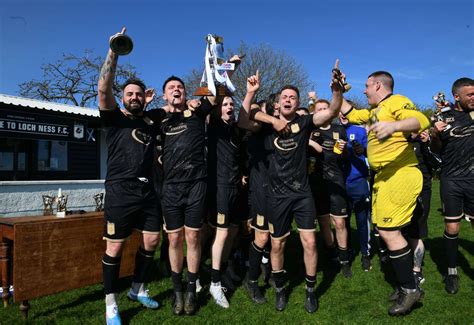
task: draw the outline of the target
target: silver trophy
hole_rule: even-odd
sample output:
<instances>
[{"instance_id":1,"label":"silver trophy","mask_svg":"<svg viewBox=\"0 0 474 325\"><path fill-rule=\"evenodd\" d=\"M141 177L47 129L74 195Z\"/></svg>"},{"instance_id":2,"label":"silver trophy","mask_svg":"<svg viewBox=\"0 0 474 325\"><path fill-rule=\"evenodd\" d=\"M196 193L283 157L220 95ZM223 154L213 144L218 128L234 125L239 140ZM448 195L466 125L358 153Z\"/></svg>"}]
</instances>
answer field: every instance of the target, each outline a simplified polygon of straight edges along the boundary
<instances>
[{"instance_id":1,"label":"silver trophy","mask_svg":"<svg viewBox=\"0 0 474 325\"><path fill-rule=\"evenodd\" d=\"M43 195L42 196L44 208L43 209L43 214L44 216L53 215L53 204L55 200L55 196Z\"/></svg>"},{"instance_id":2,"label":"silver trophy","mask_svg":"<svg viewBox=\"0 0 474 325\"><path fill-rule=\"evenodd\" d=\"M450 103L446 99L444 92L440 92L434 96L433 97L433 98L437 104L437 109L434 115L434 122L439 121L446 123L447 116L447 113L451 111ZM444 130L445 131L450 129L452 125L448 124Z\"/></svg>"},{"instance_id":3,"label":"silver trophy","mask_svg":"<svg viewBox=\"0 0 474 325\"><path fill-rule=\"evenodd\" d=\"M127 35L125 35L125 31L126 29L127 28L123 27L121 33L119 33L111 37L109 44L111 50L118 55L126 55L128 54L132 51L133 47L133 43L131 38Z\"/></svg>"},{"instance_id":4,"label":"silver trophy","mask_svg":"<svg viewBox=\"0 0 474 325\"><path fill-rule=\"evenodd\" d=\"M67 208L66 205L67 205L68 195L62 195L61 188L58 190L58 194L56 202L57 202L57 211L56 216L59 217L65 217Z\"/></svg>"},{"instance_id":5,"label":"silver trophy","mask_svg":"<svg viewBox=\"0 0 474 325\"><path fill-rule=\"evenodd\" d=\"M235 63L226 63L223 54L224 50L223 43L223 38L219 36L208 34L206 38L207 43L205 57L205 69L200 83L200 87L194 92L193 96L214 96L218 95L225 96L231 96L235 89L228 75L227 71L231 71L235 70Z\"/></svg>"},{"instance_id":6,"label":"silver trophy","mask_svg":"<svg viewBox=\"0 0 474 325\"><path fill-rule=\"evenodd\" d=\"M98 193L93 196L93 197L95 201L96 206L95 211L98 212L103 211L104 209L104 203L103 198L104 200L104 194L102 193Z\"/></svg>"}]
</instances>

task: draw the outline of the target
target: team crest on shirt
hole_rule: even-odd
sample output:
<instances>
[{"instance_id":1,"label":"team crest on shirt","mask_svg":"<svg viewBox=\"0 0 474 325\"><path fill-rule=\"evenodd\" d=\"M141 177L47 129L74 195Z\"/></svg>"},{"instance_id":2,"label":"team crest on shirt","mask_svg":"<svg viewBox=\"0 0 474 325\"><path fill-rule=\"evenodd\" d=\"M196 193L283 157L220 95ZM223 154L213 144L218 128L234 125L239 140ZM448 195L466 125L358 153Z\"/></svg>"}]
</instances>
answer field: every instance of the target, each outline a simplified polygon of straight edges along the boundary
<instances>
[{"instance_id":1,"label":"team crest on shirt","mask_svg":"<svg viewBox=\"0 0 474 325\"><path fill-rule=\"evenodd\" d=\"M183 114L185 118L187 118L191 116L192 115L192 111L188 109L184 111L183 110Z\"/></svg>"},{"instance_id":2,"label":"team crest on shirt","mask_svg":"<svg viewBox=\"0 0 474 325\"><path fill-rule=\"evenodd\" d=\"M407 109L414 110L417 108L411 103L406 103L403 107L403 109Z\"/></svg>"},{"instance_id":3,"label":"team crest on shirt","mask_svg":"<svg viewBox=\"0 0 474 325\"><path fill-rule=\"evenodd\" d=\"M349 138L351 141L355 140L355 134L351 134L350 133Z\"/></svg>"},{"instance_id":4,"label":"team crest on shirt","mask_svg":"<svg viewBox=\"0 0 474 325\"><path fill-rule=\"evenodd\" d=\"M295 149L299 146L298 145L294 138L285 138L283 139L279 137L276 137L274 141L274 144L276 148L282 151L290 151Z\"/></svg>"},{"instance_id":5,"label":"team crest on shirt","mask_svg":"<svg viewBox=\"0 0 474 325\"><path fill-rule=\"evenodd\" d=\"M296 123L295 123L291 125L291 129L292 133L296 133L295 134L299 132L300 130L300 128L298 124Z\"/></svg>"},{"instance_id":6,"label":"team crest on shirt","mask_svg":"<svg viewBox=\"0 0 474 325\"><path fill-rule=\"evenodd\" d=\"M383 218L383 222L385 223L389 223L392 222L392 218Z\"/></svg>"},{"instance_id":7,"label":"team crest on shirt","mask_svg":"<svg viewBox=\"0 0 474 325\"><path fill-rule=\"evenodd\" d=\"M340 137L339 132L333 132L333 139L335 140L339 140Z\"/></svg>"},{"instance_id":8,"label":"team crest on shirt","mask_svg":"<svg viewBox=\"0 0 474 325\"><path fill-rule=\"evenodd\" d=\"M143 144L146 145L150 144L152 137L148 134L144 132L140 129L134 129L131 134L133 139L138 142Z\"/></svg>"},{"instance_id":9,"label":"team crest on shirt","mask_svg":"<svg viewBox=\"0 0 474 325\"><path fill-rule=\"evenodd\" d=\"M314 137L319 137L320 136L320 132L316 131L314 131L313 134Z\"/></svg>"}]
</instances>

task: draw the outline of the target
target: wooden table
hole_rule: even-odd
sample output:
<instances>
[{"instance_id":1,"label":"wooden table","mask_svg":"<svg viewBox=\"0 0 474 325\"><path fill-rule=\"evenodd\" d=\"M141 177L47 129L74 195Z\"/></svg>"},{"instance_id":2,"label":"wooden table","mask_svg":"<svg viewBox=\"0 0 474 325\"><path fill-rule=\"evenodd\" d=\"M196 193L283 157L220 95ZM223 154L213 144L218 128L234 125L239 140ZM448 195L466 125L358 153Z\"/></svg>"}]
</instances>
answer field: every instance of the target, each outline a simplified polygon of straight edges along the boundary
<instances>
[{"instance_id":1,"label":"wooden table","mask_svg":"<svg viewBox=\"0 0 474 325\"><path fill-rule=\"evenodd\" d=\"M5 218L0 217L0 268L3 292L2 297L5 308L8 304L10 283L14 285L13 302L21 302L20 309L25 319L28 314L29 305L28 300L35 298L102 282L102 258L105 251L105 242L102 238L104 225L103 212L94 212L76 215L69 215L64 218L58 218L54 216L36 216ZM133 275L135 254L139 244L139 237L136 232L128 241L123 253L120 273L121 277Z\"/></svg>"}]
</instances>

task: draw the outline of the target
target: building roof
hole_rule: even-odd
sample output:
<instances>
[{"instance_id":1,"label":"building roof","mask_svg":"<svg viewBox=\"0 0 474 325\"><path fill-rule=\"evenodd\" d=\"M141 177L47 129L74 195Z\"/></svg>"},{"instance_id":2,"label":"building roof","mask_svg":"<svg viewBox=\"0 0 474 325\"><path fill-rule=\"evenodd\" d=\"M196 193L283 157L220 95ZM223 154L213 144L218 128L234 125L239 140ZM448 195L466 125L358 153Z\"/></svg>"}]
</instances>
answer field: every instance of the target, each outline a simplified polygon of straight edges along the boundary
<instances>
[{"instance_id":1,"label":"building roof","mask_svg":"<svg viewBox=\"0 0 474 325\"><path fill-rule=\"evenodd\" d=\"M0 94L0 104L8 104L25 107L42 109L52 111L81 115L93 117L99 117L99 110L63 104L32 99L27 98L8 95Z\"/></svg>"}]
</instances>

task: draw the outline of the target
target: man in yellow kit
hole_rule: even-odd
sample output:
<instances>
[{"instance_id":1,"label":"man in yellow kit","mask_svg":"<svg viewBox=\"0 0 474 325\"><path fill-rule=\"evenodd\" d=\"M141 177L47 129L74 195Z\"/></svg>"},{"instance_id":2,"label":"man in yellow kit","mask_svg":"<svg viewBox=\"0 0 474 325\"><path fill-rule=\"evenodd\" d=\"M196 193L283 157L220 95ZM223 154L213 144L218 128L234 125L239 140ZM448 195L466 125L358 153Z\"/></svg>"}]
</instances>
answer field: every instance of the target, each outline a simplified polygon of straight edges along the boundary
<instances>
[{"instance_id":1,"label":"man in yellow kit","mask_svg":"<svg viewBox=\"0 0 474 325\"><path fill-rule=\"evenodd\" d=\"M392 94L394 83L393 78L390 73L383 71L377 71L368 76L364 92L372 109L355 110L349 103L344 100L341 111L351 124L369 124L367 156L371 167L375 172L375 180L373 188L372 209L372 221L377 227L381 236L387 245L399 287L391 297L395 301L389 310L389 315L399 315L408 313L416 302L422 299L423 291L416 285L412 270L413 264L413 255L409 246L402 234L402 228L409 225L417 200L422 188L422 174L417 168L417 160L411 144L407 143L407 136L412 132L422 131L430 126L429 120L420 112L416 108L412 102L404 96Z\"/></svg>"}]
</instances>

